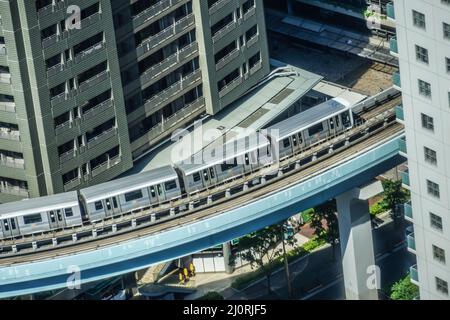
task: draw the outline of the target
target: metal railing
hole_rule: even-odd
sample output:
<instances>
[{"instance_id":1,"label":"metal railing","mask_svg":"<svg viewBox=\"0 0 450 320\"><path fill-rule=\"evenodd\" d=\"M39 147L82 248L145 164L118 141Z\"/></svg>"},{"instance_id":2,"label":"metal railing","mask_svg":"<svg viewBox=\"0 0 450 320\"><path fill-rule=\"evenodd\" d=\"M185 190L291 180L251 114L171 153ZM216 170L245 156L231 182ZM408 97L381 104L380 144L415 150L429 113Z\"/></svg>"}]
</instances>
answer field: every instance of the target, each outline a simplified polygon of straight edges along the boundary
<instances>
[{"instance_id":1,"label":"metal railing","mask_svg":"<svg viewBox=\"0 0 450 320\"><path fill-rule=\"evenodd\" d=\"M222 58L216 63L216 71L219 70L229 63L232 60L239 56L240 52L239 48L235 47L237 48L234 49Z\"/></svg>"},{"instance_id":2,"label":"metal railing","mask_svg":"<svg viewBox=\"0 0 450 320\"><path fill-rule=\"evenodd\" d=\"M255 15L256 9L256 7L252 6L254 7L251 7L245 14L244 12L243 18L244 16L244 21L245 21L252 16Z\"/></svg>"},{"instance_id":3,"label":"metal railing","mask_svg":"<svg viewBox=\"0 0 450 320\"><path fill-rule=\"evenodd\" d=\"M405 217L411 220L413 220L413 212L411 202L409 202L404 204L404 213Z\"/></svg>"},{"instance_id":4,"label":"metal railing","mask_svg":"<svg viewBox=\"0 0 450 320\"><path fill-rule=\"evenodd\" d=\"M16 106L15 102L0 102L0 111L10 112L14 113L16 110Z\"/></svg>"},{"instance_id":5,"label":"metal railing","mask_svg":"<svg viewBox=\"0 0 450 320\"><path fill-rule=\"evenodd\" d=\"M213 41L213 43L215 43L221 39L227 34L236 28L237 24L237 21L233 20L213 35L212 39Z\"/></svg>"},{"instance_id":6,"label":"metal railing","mask_svg":"<svg viewBox=\"0 0 450 320\"><path fill-rule=\"evenodd\" d=\"M23 188L17 187L0 186L0 193L3 193L17 196L24 197L29 197L29 190Z\"/></svg>"},{"instance_id":7,"label":"metal railing","mask_svg":"<svg viewBox=\"0 0 450 320\"><path fill-rule=\"evenodd\" d=\"M106 80L108 77L109 71L107 70L105 70L103 71L83 82L79 85L79 88L80 92L86 91L88 89L96 85L102 81Z\"/></svg>"},{"instance_id":8,"label":"metal railing","mask_svg":"<svg viewBox=\"0 0 450 320\"><path fill-rule=\"evenodd\" d=\"M232 0L220 0L215 3L209 8L209 14L211 15L217 12L218 11L231 1Z\"/></svg>"},{"instance_id":9,"label":"metal railing","mask_svg":"<svg viewBox=\"0 0 450 320\"><path fill-rule=\"evenodd\" d=\"M412 234L407 235L407 241L408 249L410 249L412 251L416 251L416 245L415 240L414 233L410 233Z\"/></svg>"},{"instance_id":10,"label":"metal railing","mask_svg":"<svg viewBox=\"0 0 450 320\"><path fill-rule=\"evenodd\" d=\"M59 160L60 164L64 163L76 157L77 152L75 148L64 153L59 156Z\"/></svg>"},{"instance_id":11,"label":"metal railing","mask_svg":"<svg viewBox=\"0 0 450 320\"><path fill-rule=\"evenodd\" d=\"M14 160L6 158L0 158L0 165L10 167L10 168L23 169L25 168L25 164L23 159L19 160Z\"/></svg>"},{"instance_id":12,"label":"metal railing","mask_svg":"<svg viewBox=\"0 0 450 320\"><path fill-rule=\"evenodd\" d=\"M116 134L117 130L117 128L113 126L109 129L101 133L88 141L87 144L88 149L92 148L93 147L110 138Z\"/></svg>"},{"instance_id":13,"label":"metal railing","mask_svg":"<svg viewBox=\"0 0 450 320\"><path fill-rule=\"evenodd\" d=\"M82 51L76 55L74 59L76 64L82 61L87 57L98 51L99 51L105 47L105 43L103 41L101 42L96 44Z\"/></svg>"},{"instance_id":14,"label":"metal railing","mask_svg":"<svg viewBox=\"0 0 450 320\"><path fill-rule=\"evenodd\" d=\"M251 47L251 46L259 41L259 35L257 32L253 37L248 40L247 41L246 45L247 47Z\"/></svg>"},{"instance_id":15,"label":"metal railing","mask_svg":"<svg viewBox=\"0 0 450 320\"><path fill-rule=\"evenodd\" d=\"M132 18L133 20L134 27L140 26L141 25L152 19L157 17L158 15L162 14L170 9L175 5L183 1L184 0L163 0L147 8Z\"/></svg>"},{"instance_id":16,"label":"metal railing","mask_svg":"<svg viewBox=\"0 0 450 320\"><path fill-rule=\"evenodd\" d=\"M5 132L0 130L0 139L3 139L16 141L20 141L20 132L18 131Z\"/></svg>"},{"instance_id":17,"label":"metal railing","mask_svg":"<svg viewBox=\"0 0 450 320\"><path fill-rule=\"evenodd\" d=\"M250 68L250 75L252 75L262 68L262 62L261 60L257 62L254 66Z\"/></svg>"},{"instance_id":18,"label":"metal railing","mask_svg":"<svg viewBox=\"0 0 450 320\"><path fill-rule=\"evenodd\" d=\"M96 115L109 108L113 106L113 100L110 98L98 104L90 109L85 113L82 116L85 121L92 118Z\"/></svg>"},{"instance_id":19,"label":"metal railing","mask_svg":"<svg viewBox=\"0 0 450 320\"><path fill-rule=\"evenodd\" d=\"M232 81L221 89L219 93L220 98L224 97L227 94L240 85L243 81L243 77L240 75Z\"/></svg>"},{"instance_id":20,"label":"metal railing","mask_svg":"<svg viewBox=\"0 0 450 320\"><path fill-rule=\"evenodd\" d=\"M410 277L412 281L418 283L419 281L417 265L414 265L410 267Z\"/></svg>"},{"instance_id":21,"label":"metal railing","mask_svg":"<svg viewBox=\"0 0 450 320\"><path fill-rule=\"evenodd\" d=\"M403 107L402 105L398 105L400 106L396 106L395 109L397 119L403 121L405 120L404 116L404 112Z\"/></svg>"},{"instance_id":22,"label":"metal railing","mask_svg":"<svg viewBox=\"0 0 450 320\"><path fill-rule=\"evenodd\" d=\"M80 177L77 177L72 180L68 181L69 182L64 183L64 190L67 191L71 190L75 188L80 185L81 185L82 182Z\"/></svg>"},{"instance_id":23,"label":"metal railing","mask_svg":"<svg viewBox=\"0 0 450 320\"><path fill-rule=\"evenodd\" d=\"M113 158L109 159L103 163L97 166L94 169L93 168L91 173L92 177L94 177L106 171L112 167L120 163L121 161L121 157L120 155Z\"/></svg>"}]
</instances>

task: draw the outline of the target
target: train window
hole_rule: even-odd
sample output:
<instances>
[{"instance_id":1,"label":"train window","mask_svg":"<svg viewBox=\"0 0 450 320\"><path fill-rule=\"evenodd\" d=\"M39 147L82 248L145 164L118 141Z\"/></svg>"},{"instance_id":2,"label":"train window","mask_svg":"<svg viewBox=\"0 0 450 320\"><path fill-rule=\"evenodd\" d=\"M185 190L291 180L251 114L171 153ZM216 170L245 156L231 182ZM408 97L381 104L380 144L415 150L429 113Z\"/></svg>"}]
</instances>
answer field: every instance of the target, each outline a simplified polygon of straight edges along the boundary
<instances>
[{"instance_id":1,"label":"train window","mask_svg":"<svg viewBox=\"0 0 450 320\"><path fill-rule=\"evenodd\" d=\"M174 180L172 181L165 182L165 190L168 191L172 190L177 188L176 181Z\"/></svg>"},{"instance_id":2,"label":"train window","mask_svg":"<svg viewBox=\"0 0 450 320\"><path fill-rule=\"evenodd\" d=\"M151 195L152 197L156 197L156 195L155 188L153 187L151 187L151 191L150 189Z\"/></svg>"},{"instance_id":3,"label":"train window","mask_svg":"<svg viewBox=\"0 0 450 320\"><path fill-rule=\"evenodd\" d=\"M294 135L293 140L293 144L296 148L297 144L298 146L297 139Z\"/></svg>"},{"instance_id":4,"label":"train window","mask_svg":"<svg viewBox=\"0 0 450 320\"><path fill-rule=\"evenodd\" d=\"M67 217L71 217L73 216L73 212L72 208L66 208L65 210L64 208L65 216Z\"/></svg>"},{"instance_id":5,"label":"train window","mask_svg":"<svg viewBox=\"0 0 450 320\"><path fill-rule=\"evenodd\" d=\"M57 210L57 215L58 221L63 221L62 214L61 215L61 210Z\"/></svg>"},{"instance_id":6,"label":"train window","mask_svg":"<svg viewBox=\"0 0 450 320\"><path fill-rule=\"evenodd\" d=\"M118 206L117 199L114 197L112 198L113 202L113 206L114 208L118 208Z\"/></svg>"},{"instance_id":7,"label":"train window","mask_svg":"<svg viewBox=\"0 0 450 320\"><path fill-rule=\"evenodd\" d=\"M350 120L350 116L348 112L347 112L343 114L342 113L342 118L343 124L345 127L349 127L351 122Z\"/></svg>"},{"instance_id":8,"label":"train window","mask_svg":"<svg viewBox=\"0 0 450 320\"><path fill-rule=\"evenodd\" d=\"M250 165L250 159L248 154L245 154L245 163L246 165Z\"/></svg>"},{"instance_id":9,"label":"train window","mask_svg":"<svg viewBox=\"0 0 450 320\"><path fill-rule=\"evenodd\" d=\"M24 224L31 224L38 223L42 222L42 219L41 214L33 214L24 216L23 217Z\"/></svg>"},{"instance_id":10,"label":"train window","mask_svg":"<svg viewBox=\"0 0 450 320\"><path fill-rule=\"evenodd\" d=\"M201 178L199 172L197 172L193 174L193 178L194 182L197 182L201 180Z\"/></svg>"},{"instance_id":11,"label":"train window","mask_svg":"<svg viewBox=\"0 0 450 320\"><path fill-rule=\"evenodd\" d=\"M299 143L302 144L303 144L303 140L302 133L298 133Z\"/></svg>"},{"instance_id":12,"label":"train window","mask_svg":"<svg viewBox=\"0 0 450 320\"><path fill-rule=\"evenodd\" d=\"M111 204L110 199L106 199L106 204L107 210L111 210L112 208Z\"/></svg>"},{"instance_id":13,"label":"train window","mask_svg":"<svg viewBox=\"0 0 450 320\"><path fill-rule=\"evenodd\" d=\"M125 200L126 202L133 201L139 199L143 197L141 190L137 190L125 194Z\"/></svg>"},{"instance_id":14,"label":"train window","mask_svg":"<svg viewBox=\"0 0 450 320\"><path fill-rule=\"evenodd\" d=\"M335 117L336 121L336 126L339 127L340 125L339 116L337 116Z\"/></svg>"},{"instance_id":15,"label":"train window","mask_svg":"<svg viewBox=\"0 0 450 320\"><path fill-rule=\"evenodd\" d=\"M333 130L335 126L334 125L334 121L332 117L329 121L331 131L332 130Z\"/></svg>"},{"instance_id":16,"label":"train window","mask_svg":"<svg viewBox=\"0 0 450 320\"><path fill-rule=\"evenodd\" d=\"M233 163L230 163L226 162L221 164L221 170L224 171L230 170L237 166L237 162L236 159L233 159Z\"/></svg>"},{"instance_id":17,"label":"train window","mask_svg":"<svg viewBox=\"0 0 450 320\"><path fill-rule=\"evenodd\" d=\"M158 195L160 195L161 197L162 193L162 189L160 184L157 185L157 189Z\"/></svg>"},{"instance_id":18,"label":"train window","mask_svg":"<svg viewBox=\"0 0 450 320\"><path fill-rule=\"evenodd\" d=\"M56 222L55 215L54 211L50 211L50 216L51 222L55 223Z\"/></svg>"},{"instance_id":19,"label":"train window","mask_svg":"<svg viewBox=\"0 0 450 320\"><path fill-rule=\"evenodd\" d=\"M215 177L214 169L212 168L209 169L211 178L214 179Z\"/></svg>"},{"instance_id":20,"label":"train window","mask_svg":"<svg viewBox=\"0 0 450 320\"><path fill-rule=\"evenodd\" d=\"M103 205L101 201L96 201L94 205L95 205L95 210L99 210L103 209Z\"/></svg>"},{"instance_id":21,"label":"train window","mask_svg":"<svg viewBox=\"0 0 450 320\"><path fill-rule=\"evenodd\" d=\"M204 170L203 173L204 179L205 181L209 181L209 178L207 170Z\"/></svg>"},{"instance_id":22,"label":"train window","mask_svg":"<svg viewBox=\"0 0 450 320\"><path fill-rule=\"evenodd\" d=\"M8 220L3 220L4 224L4 227L5 231L9 231L9 229Z\"/></svg>"},{"instance_id":23,"label":"train window","mask_svg":"<svg viewBox=\"0 0 450 320\"><path fill-rule=\"evenodd\" d=\"M308 129L309 135L310 136L312 136L323 131L323 125L324 124L320 123L316 125L315 125Z\"/></svg>"},{"instance_id":24,"label":"train window","mask_svg":"<svg viewBox=\"0 0 450 320\"><path fill-rule=\"evenodd\" d=\"M283 140L283 147L285 148L290 147L290 142L289 138L287 138Z\"/></svg>"}]
</instances>

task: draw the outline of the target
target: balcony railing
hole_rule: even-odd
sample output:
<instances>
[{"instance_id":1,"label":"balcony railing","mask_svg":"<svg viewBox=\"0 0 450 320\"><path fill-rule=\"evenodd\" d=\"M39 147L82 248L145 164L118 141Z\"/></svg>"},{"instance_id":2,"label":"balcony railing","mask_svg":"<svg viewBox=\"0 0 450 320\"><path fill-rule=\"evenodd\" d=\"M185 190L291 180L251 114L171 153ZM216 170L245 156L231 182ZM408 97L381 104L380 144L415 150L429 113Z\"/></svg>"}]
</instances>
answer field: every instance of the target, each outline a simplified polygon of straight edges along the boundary
<instances>
[{"instance_id":1,"label":"balcony railing","mask_svg":"<svg viewBox=\"0 0 450 320\"><path fill-rule=\"evenodd\" d=\"M258 61L255 65L250 68L250 75L252 75L256 73L256 72L262 68L262 61L260 61L262 60Z\"/></svg>"},{"instance_id":2,"label":"balcony railing","mask_svg":"<svg viewBox=\"0 0 450 320\"><path fill-rule=\"evenodd\" d=\"M255 34L253 37L248 40L247 41L246 47L247 45L247 47L251 47L251 46L259 41L259 34Z\"/></svg>"},{"instance_id":3,"label":"balcony railing","mask_svg":"<svg viewBox=\"0 0 450 320\"><path fill-rule=\"evenodd\" d=\"M97 166L94 169L93 168L91 173L92 177L94 177L105 171L118 164L121 162L121 158L120 156L116 156L116 157L109 159L103 163Z\"/></svg>"},{"instance_id":4,"label":"balcony railing","mask_svg":"<svg viewBox=\"0 0 450 320\"><path fill-rule=\"evenodd\" d=\"M4 44L0 44L0 55L5 55L7 54L6 45Z\"/></svg>"},{"instance_id":5,"label":"balcony railing","mask_svg":"<svg viewBox=\"0 0 450 320\"><path fill-rule=\"evenodd\" d=\"M415 265L410 267L410 277L412 282L416 284L420 283L419 282L419 279L418 274L417 265Z\"/></svg>"},{"instance_id":6,"label":"balcony railing","mask_svg":"<svg viewBox=\"0 0 450 320\"><path fill-rule=\"evenodd\" d=\"M111 127L111 128L105 131L91 139L87 142L88 149L92 148L97 145L101 143L115 135L116 135L117 131L117 128L115 127Z\"/></svg>"},{"instance_id":7,"label":"balcony railing","mask_svg":"<svg viewBox=\"0 0 450 320\"><path fill-rule=\"evenodd\" d=\"M58 34L54 34L42 40L42 46L44 49L55 43L59 40L59 36Z\"/></svg>"},{"instance_id":8,"label":"balcony railing","mask_svg":"<svg viewBox=\"0 0 450 320\"><path fill-rule=\"evenodd\" d=\"M63 92L55 96L51 97L51 105L54 106L66 100L67 100L68 96L69 95L65 92Z\"/></svg>"},{"instance_id":9,"label":"balcony railing","mask_svg":"<svg viewBox=\"0 0 450 320\"><path fill-rule=\"evenodd\" d=\"M209 14L211 15L217 12L218 11L231 1L232 0L220 0L215 3L209 8Z\"/></svg>"},{"instance_id":10,"label":"balcony railing","mask_svg":"<svg viewBox=\"0 0 450 320\"><path fill-rule=\"evenodd\" d=\"M189 27L194 24L195 20L194 16L192 13L179 20L174 24L170 26L156 34L144 40L141 44L137 46L136 50L138 56L141 56L147 52L155 48L161 44L169 40L176 35L180 33Z\"/></svg>"},{"instance_id":11,"label":"balcony railing","mask_svg":"<svg viewBox=\"0 0 450 320\"><path fill-rule=\"evenodd\" d=\"M415 252L416 250L416 245L414 235L414 233L410 233L412 234L407 235L407 241L408 249L411 251Z\"/></svg>"},{"instance_id":12,"label":"balcony railing","mask_svg":"<svg viewBox=\"0 0 450 320\"><path fill-rule=\"evenodd\" d=\"M14 113L16 110L16 104L13 102L0 102L0 111L10 112Z\"/></svg>"},{"instance_id":13,"label":"balcony railing","mask_svg":"<svg viewBox=\"0 0 450 320\"><path fill-rule=\"evenodd\" d=\"M76 157L77 151L76 153L76 149L72 149L72 150L66 152L60 155L59 158L60 164L64 163Z\"/></svg>"},{"instance_id":14,"label":"balcony railing","mask_svg":"<svg viewBox=\"0 0 450 320\"><path fill-rule=\"evenodd\" d=\"M112 99L108 99L104 101L88 110L87 112L82 115L82 116L85 121L92 118L105 110L109 108L113 105L113 103Z\"/></svg>"},{"instance_id":15,"label":"balcony railing","mask_svg":"<svg viewBox=\"0 0 450 320\"><path fill-rule=\"evenodd\" d=\"M79 85L79 89L81 92L85 91L90 88L95 86L99 83L107 79L108 77L109 72L106 70L104 70L90 79L86 80Z\"/></svg>"},{"instance_id":16,"label":"balcony railing","mask_svg":"<svg viewBox=\"0 0 450 320\"><path fill-rule=\"evenodd\" d=\"M396 54L398 54L398 46L397 39L398 38L394 37L390 39L390 52Z\"/></svg>"},{"instance_id":17,"label":"balcony railing","mask_svg":"<svg viewBox=\"0 0 450 320\"><path fill-rule=\"evenodd\" d=\"M78 177L72 180L65 183L64 184L64 189L65 191L69 191L75 188L80 185L81 185L81 179L82 178Z\"/></svg>"},{"instance_id":18,"label":"balcony railing","mask_svg":"<svg viewBox=\"0 0 450 320\"><path fill-rule=\"evenodd\" d=\"M184 0L163 0L155 4L144 10L135 16L133 18L134 27L137 27L156 17L161 14L162 14L170 9L175 5L183 1Z\"/></svg>"},{"instance_id":19,"label":"balcony railing","mask_svg":"<svg viewBox=\"0 0 450 320\"><path fill-rule=\"evenodd\" d=\"M394 6L393 2L391 2L386 5L386 9L388 18L395 20L395 13Z\"/></svg>"},{"instance_id":20,"label":"balcony railing","mask_svg":"<svg viewBox=\"0 0 450 320\"><path fill-rule=\"evenodd\" d=\"M244 14L243 18L244 16L244 21L245 21L252 16L255 15L256 9L256 7L252 7Z\"/></svg>"},{"instance_id":21,"label":"balcony railing","mask_svg":"<svg viewBox=\"0 0 450 320\"><path fill-rule=\"evenodd\" d=\"M76 55L74 59L75 61L75 63L79 63L84 60L88 57L104 48L105 47L105 43L104 42L100 42L84 50Z\"/></svg>"},{"instance_id":22,"label":"balcony railing","mask_svg":"<svg viewBox=\"0 0 450 320\"><path fill-rule=\"evenodd\" d=\"M63 123L56 126L55 129L55 134L58 135L71 128L73 123L73 121L71 120L67 120L67 121Z\"/></svg>"},{"instance_id":23,"label":"balcony railing","mask_svg":"<svg viewBox=\"0 0 450 320\"><path fill-rule=\"evenodd\" d=\"M404 113L403 106L401 105L397 106L396 105L395 110L396 116L398 120L404 121Z\"/></svg>"},{"instance_id":24,"label":"balcony railing","mask_svg":"<svg viewBox=\"0 0 450 320\"><path fill-rule=\"evenodd\" d=\"M18 131L13 131L9 132L1 131L0 129L0 139L3 139L16 141L20 141L20 132Z\"/></svg>"},{"instance_id":25,"label":"balcony railing","mask_svg":"<svg viewBox=\"0 0 450 320\"><path fill-rule=\"evenodd\" d=\"M16 159L4 158L0 158L0 165L3 166L4 166L17 169L23 169L25 168L25 164L23 159Z\"/></svg>"},{"instance_id":26,"label":"balcony railing","mask_svg":"<svg viewBox=\"0 0 450 320\"><path fill-rule=\"evenodd\" d=\"M398 72L394 72L392 76L392 78L393 84L399 88L401 88L401 81L400 74Z\"/></svg>"},{"instance_id":27,"label":"balcony railing","mask_svg":"<svg viewBox=\"0 0 450 320\"><path fill-rule=\"evenodd\" d=\"M230 52L218 61L216 65L216 70L220 70L222 68L231 61L238 57L240 52L239 48L235 48Z\"/></svg>"},{"instance_id":28,"label":"balcony railing","mask_svg":"<svg viewBox=\"0 0 450 320\"><path fill-rule=\"evenodd\" d=\"M201 72L199 68L193 72L159 93L159 94L155 95L145 102L145 109L150 110L156 107L165 102L178 92L184 88L194 83L195 83L201 79Z\"/></svg>"},{"instance_id":29,"label":"balcony railing","mask_svg":"<svg viewBox=\"0 0 450 320\"><path fill-rule=\"evenodd\" d=\"M11 74L5 73L4 74L0 74L0 83L9 84L11 84Z\"/></svg>"},{"instance_id":30,"label":"balcony railing","mask_svg":"<svg viewBox=\"0 0 450 320\"><path fill-rule=\"evenodd\" d=\"M404 204L404 210L405 218L410 219L408 220L413 220L413 212L411 202L409 202Z\"/></svg>"},{"instance_id":31,"label":"balcony railing","mask_svg":"<svg viewBox=\"0 0 450 320\"><path fill-rule=\"evenodd\" d=\"M0 193L3 193L17 196L24 197L29 197L29 190L22 188L18 187L0 186Z\"/></svg>"},{"instance_id":32,"label":"balcony railing","mask_svg":"<svg viewBox=\"0 0 450 320\"><path fill-rule=\"evenodd\" d=\"M223 87L219 93L220 98L224 97L227 94L240 85L243 81L243 79L241 75L239 75L239 76L224 87Z\"/></svg>"},{"instance_id":33,"label":"balcony railing","mask_svg":"<svg viewBox=\"0 0 450 320\"><path fill-rule=\"evenodd\" d=\"M403 154L407 154L407 147L406 140L404 139L400 139L399 142L399 148L400 152L405 153Z\"/></svg>"},{"instance_id":34,"label":"balcony railing","mask_svg":"<svg viewBox=\"0 0 450 320\"><path fill-rule=\"evenodd\" d=\"M212 36L213 43L215 43L221 39L227 34L236 28L237 22L234 20L233 20L221 29L216 33L215 33L213 37Z\"/></svg>"},{"instance_id":35,"label":"balcony railing","mask_svg":"<svg viewBox=\"0 0 450 320\"><path fill-rule=\"evenodd\" d=\"M409 172L407 169L406 171L400 172L402 183L406 186L410 186L410 183Z\"/></svg>"}]
</instances>

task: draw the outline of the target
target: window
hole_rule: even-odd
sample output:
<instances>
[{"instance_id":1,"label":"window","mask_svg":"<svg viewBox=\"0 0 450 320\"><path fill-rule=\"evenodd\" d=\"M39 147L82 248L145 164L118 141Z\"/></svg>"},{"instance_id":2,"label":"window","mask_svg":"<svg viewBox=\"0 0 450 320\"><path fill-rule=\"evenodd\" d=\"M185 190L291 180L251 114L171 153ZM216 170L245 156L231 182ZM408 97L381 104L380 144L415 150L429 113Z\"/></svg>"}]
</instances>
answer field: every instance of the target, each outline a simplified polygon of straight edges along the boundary
<instances>
[{"instance_id":1,"label":"window","mask_svg":"<svg viewBox=\"0 0 450 320\"><path fill-rule=\"evenodd\" d=\"M290 147L290 142L289 138L287 138L283 140L283 147L286 148Z\"/></svg>"},{"instance_id":2,"label":"window","mask_svg":"<svg viewBox=\"0 0 450 320\"><path fill-rule=\"evenodd\" d=\"M323 131L323 124L321 123L318 124L312 127L308 130L309 132L309 136L312 136L319 133Z\"/></svg>"},{"instance_id":3,"label":"window","mask_svg":"<svg viewBox=\"0 0 450 320\"><path fill-rule=\"evenodd\" d=\"M437 165L437 153L433 150L426 147L424 147L425 161L433 165Z\"/></svg>"},{"instance_id":4,"label":"window","mask_svg":"<svg viewBox=\"0 0 450 320\"><path fill-rule=\"evenodd\" d=\"M168 191L172 190L177 188L177 185L175 180L171 181L169 181L165 183L165 190Z\"/></svg>"},{"instance_id":5,"label":"window","mask_svg":"<svg viewBox=\"0 0 450 320\"><path fill-rule=\"evenodd\" d=\"M138 190L125 194L125 201L128 202L133 201L139 199L143 197L141 190Z\"/></svg>"},{"instance_id":6,"label":"window","mask_svg":"<svg viewBox=\"0 0 450 320\"><path fill-rule=\"evenodd\" d=\"M441 0L441 3L446 5L450 5L450 0Z\"/></svg>"},{"instance_id":7,"label":"window","mask_svg":"<svg viewBox=\"0 0 450 320\"><path fill-rule=\"evenodd\" d=\"M103 205L101 201L96 201L94 205L95 205L95 210L99 210L103 209Z\"/></svg>"},{"instance_id":8,"label":"window","mask_svg":"<svg viewBox=\"0 0 450 320\"><path fill-rule=\"evenodd\" d=\"M431 84L428 83L424 81L419 79L418 82L419 90L419 94L428 98L432 97L431 96Z\"/></svg>"},{"instance_id":9,"label":"window","mask_svg":"<svg viewBox=\"0 0 450 320\"><path fill-rule=\"evenodd\" d=\"M443 24L443 28L444 38L448 40L450 40L450 24L444 23Z\"/></svg>"},{"instance_id":10,"label":"window","mask_svg":"<svg viewBox=\"0 0 450 320\"><path fill-rule=\"evenodd\" d=\"M416 54L416 59L425 63L428 64L429 62L428 50L424 48L417 45L415 46Z\"/></svg>"},{"instance_id":11,"label":"window","mask_svg":"<svg viewBox=\"0 0 450 320\"><path fill-rule=\"evenodd\" d=\"M435 277L436 285L436 290L441 293L447 295L448 295L448 283L445 281L437 277Z\"/></svg>"},{"instance_id":12,"label":"window","mask_svg":"<svg viewBox=\"0 0 450 320\"><path fill-rule=\"evenodd\" d=\"M436 230L441 231L443 230L443 226L442 219L441 217L435 214L430 212L430 224L432 228Z\"/></svg>"},{"instance_id":13,"label":"window","mask_svg":"<svg viewBox=\"0 0 450 320\"><path fill-rule=\"evenodd\" d=\"M434 131L434 120L433 118L422 113L421 116L422 123L422 127L429 130Z\"/></svg>"},{"instance_id":14,"label":"window","mask_svg":"<svg viewBox=\"0 0 450 320\"><path fill-rule=\"evenodd\" d=\"M429 180L427 180L427 188L428 194L434 197L439 198L440 198L440 190L439 185Z\"/></svg>"},{"instance_id":15,"label":"window","mask_svg":"<svg viewBox=\"0 0 450 320\"><path fill-rule=\"evenodd\" d=\"M417 11L413 10L413 24L417 27L424 29L425 29L426 25L425 20L425 15Z\"/></svg>"},{"instance_id":16,"label":"window","mask_svg":"<svg viewBox=\"0 0 450 320\"><path fill-rule=\"evenodd\" d=\"M432 246L433 252L433 258L439 262L445 264L445 250L441 248L434 245Z\"/></svg>"},{"instance_id":17,"label":"window","mask_svg":"<svg viewBox=\"0 0 450 320\"><path fill-rule=\"evenodd\" d=\"M67 217L71 217L73 216L73 212L72 208L66 208L65 210L64 208L65 216Z\"/></svg>"},{"instance_id":18,"label":"window","mask_svg":"<svg viewBox=\"0 0 450 320\"><path fill-rule=\"evenodd\" d=\"M446 72L449 73L450 73L450 58L445 57L447 58L445 58L446 66Z\"/></svg>"},{"instance_id":19,"label":"window","mask_svg":"<svg viewBox=\"0 0 450 320\"><path fill-rule=\"evenodd\" d=\"M42 219L41 214L33 214L31 215L27 215L23 217L24 221L24 224L31 224L38 223L42 222Z\"/></svg>"},{"instance_id":20,"label":"window","mask_svg":"<svg viewBox=\"0 0 450 320\"><path fill-rule=\"evenodd\" d=\"M201 177L199 172L197 172L193 174L193 178L194 182L197 182L201 180Z\"/></svg>"}]
</instances>

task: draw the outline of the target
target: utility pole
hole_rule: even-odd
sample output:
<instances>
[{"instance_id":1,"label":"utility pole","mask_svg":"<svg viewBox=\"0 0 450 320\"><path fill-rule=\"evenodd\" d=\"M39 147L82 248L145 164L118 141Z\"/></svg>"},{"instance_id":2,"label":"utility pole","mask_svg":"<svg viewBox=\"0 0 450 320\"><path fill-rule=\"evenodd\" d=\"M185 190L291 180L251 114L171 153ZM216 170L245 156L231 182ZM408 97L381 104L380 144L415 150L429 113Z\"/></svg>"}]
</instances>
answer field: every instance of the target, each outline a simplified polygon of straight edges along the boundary
<instances>
[{"instance_id":1,"label":"utility pole","mask_svg":"<svg viewBox=\"0 0 450 320\"><path fill-rule=\"evenodd\" d=\"M280 227L281 231L281 235L283 252L284 262L285 266L286 276L288 291L288 296L290 300L292 297L292 288L290 278L289 265L287 256L286 251L285 243L285 239L284 224L281 224Z\"/></svg>"}]
</instances>

